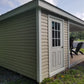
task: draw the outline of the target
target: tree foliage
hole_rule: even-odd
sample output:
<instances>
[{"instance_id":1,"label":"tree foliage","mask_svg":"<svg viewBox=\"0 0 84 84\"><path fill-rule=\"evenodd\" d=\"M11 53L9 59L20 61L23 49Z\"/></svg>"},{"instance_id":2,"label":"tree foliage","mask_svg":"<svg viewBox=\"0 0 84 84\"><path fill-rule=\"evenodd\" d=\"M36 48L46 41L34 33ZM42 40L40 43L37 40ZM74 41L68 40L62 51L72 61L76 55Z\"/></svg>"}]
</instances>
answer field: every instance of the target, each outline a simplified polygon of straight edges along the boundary
<instances>
[{"instance_id":1,"label":"tree foliage","mask_svg":"<svg viewBox=\"0 0 84 84\"><path fill-rule=\"evenodd\" d=\"M84 40L84 31L82 32L70 32L70 37L74 37L76 41L77 40L79 39L80 40Z\"/></svg>"}]
</instances>

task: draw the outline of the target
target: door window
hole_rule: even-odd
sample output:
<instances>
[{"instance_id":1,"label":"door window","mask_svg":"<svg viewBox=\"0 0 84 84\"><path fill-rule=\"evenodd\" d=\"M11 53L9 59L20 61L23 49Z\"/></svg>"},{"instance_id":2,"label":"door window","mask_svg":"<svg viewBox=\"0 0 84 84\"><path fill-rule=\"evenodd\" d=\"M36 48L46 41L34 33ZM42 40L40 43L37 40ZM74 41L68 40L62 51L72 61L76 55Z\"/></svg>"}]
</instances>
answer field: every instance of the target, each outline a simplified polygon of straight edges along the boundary
<instances>
[{"instance_id":1,"label":"door window","mask_svg":"<svg viewBox=\"0 0 84 84\"><path fill-rule=\"evenodd\" d=\"M52 46L54 47L62 45L61 44L61 36L60 38L61 34L60 36L61 33L60 28L61 26L59 22L52 21Z\"/></svg>"}]
</instances>

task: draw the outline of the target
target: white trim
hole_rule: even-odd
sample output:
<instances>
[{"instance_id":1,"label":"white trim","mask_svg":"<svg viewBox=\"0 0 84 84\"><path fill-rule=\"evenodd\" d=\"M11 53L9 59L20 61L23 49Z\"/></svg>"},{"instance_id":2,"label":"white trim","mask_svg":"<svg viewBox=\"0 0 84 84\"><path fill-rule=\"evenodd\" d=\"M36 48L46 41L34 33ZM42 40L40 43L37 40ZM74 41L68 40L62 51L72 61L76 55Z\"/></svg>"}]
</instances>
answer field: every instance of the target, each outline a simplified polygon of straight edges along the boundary
<instances>
[{"instance_id":1,"label":"white trim","mask_svg":"<svg viewBox=\"0 0 84 84\"><path fill-rule=\"evenodd\" d=\"M48 18L50 18L58 20L63 22L65 21L61 18L59 18L57 17L52 15L48 15Z\"/></svg>"},{"instance_id":2,"label":"white trim","mask_svg":"<svg viewBox=\"0 0 84 84\"><path fill-rule=\"evenodd\" d=\"M50 72L50 77L54 76L54 75L59 73L65 70L65 67L61 68L51 73Z\"/></svg>"},{"instance_id":3,"label":"white trim","mask_svg":"<svg viewBox=\"0 0 84 84\"><path fill-rule=\"evenodd\" d=\"M70 48L70 40L69 42L70 36L70 22L68 20L68 66L70 69L70 52L69 54Z\"/></svg>"},{"instance_id":4,"label":"white trim","mask_svg":"<svg viewBox=\"0 0 84 84\"><path fill-rule=\"evenodd\" d=\"M48 39L49 45L49 78L50 76L50 68L51 70L50 65L50 44L51 46L50 40L50 36L51 38L50 33L50 23L51 25L50 19L50 15L48 15L48 37L49 41Z\"/></svg>"},{"instance_id":5,"label":"white trim","mask_svg":"<svg viewBox=\"0 0 84 84\"><path fill-rule=\"evenodd\" d=\"M51 36L50 31L51 21L50 20L51 18L54 19L61 21L62 21L62 34L63 36L62 37L64 38L64 31L63 32L64 28L64 20L60 18L50 15L48 15L48 33L49 45L49 77L50 77L64 70L65 70L65 59L64 62L64 67L59 69L54 72L51 73L50 70L51 72L50 63L51 63L50 58L51 60L50 55L50 44L51 46L50 38ZM63 48L64 46L64 39L63 39L62 38L62 42ZM63 49L63 57L64 55L64 48Z\"/></svg>"},{"instance_id":6,"label":"white trim","mask_svg":"<svg viewBox=\"0 0 84 84\"><path fill-rule=\"evenodd\" d=\"M64 10L57 8L57 7L50 4L45 1L41 0L39 2L39 6L43 8L44 9L45 9L54 13L62 16L74 21L80 23L82 25L84 25L84 21L76 17L69 13L64 11Z\"/></svg>"},{"instance_id":7,"label":"white trim","mask_svg":"<svg viewBox=\"0 0 84 84\"><path fill-rule=\"evenodd\" d=\"M74 27L70 29L70 32L75 32L80 31L84 31L84 26L77 24L78 23L69 22L69 25ZM78 29L75 29L76 28Z\"/></svg>"},{"instance_id":8,"label":"white trim","mask_svg":"<svg viewBox=\"0 0 84 84\"><path fill-rule=\"evenodd\" d=\"M37 38L37 82L42 82L42 76L41 67L42 67L41 60L42 62L41 58L42 54L41 56L41 9L37 8L36 11L36 26L37 30L36 28Z\"/></svg>"},{"instance_id":9,"label":"white trim","mask_svg":"<svg viewBox=\"0 0 84 84\"><path fill-rule=\"evenodd\" d=\"M63 30L62 28L63 33L62 31L63 39L62 38L63 42L62 40L63 43L63 49L64 61L64 68L65 66L65 62L66 64L65 59L64 48L64 20L62 20L63 24L62 23L63 27L62 26Z\"/></svg>"},{"instance_id":10,"label":"white trim","mask_svg":"<svg viewBox=\"0 0 84 84\"><path fill-rule=\"evenodd\" d=\"M78 26L79 28L83 28L84 30L84 26L82 26L73 22L69 21L70 26L71 25Z\"/></svg>"}]
</instances>

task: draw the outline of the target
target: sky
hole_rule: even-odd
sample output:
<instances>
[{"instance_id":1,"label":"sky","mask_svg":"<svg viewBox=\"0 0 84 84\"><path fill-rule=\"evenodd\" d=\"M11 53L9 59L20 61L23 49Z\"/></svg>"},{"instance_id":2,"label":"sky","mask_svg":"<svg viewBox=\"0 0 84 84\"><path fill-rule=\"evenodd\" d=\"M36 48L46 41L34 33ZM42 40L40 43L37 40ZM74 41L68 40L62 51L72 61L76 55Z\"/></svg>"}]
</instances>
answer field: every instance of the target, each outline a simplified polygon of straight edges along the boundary
<instances>
[{"instance_id":1,"label":"sky","mask_svg":"<svg viewBox=\"0 0 84 84\"><path fill-rule=\"evenodd\" d=\"M84 0L45 0L52 4L70 13L74 15L83 20L84 20ZM0 0L0 15L5 13L9 11L22 5L32 0Z\"/></svg>"}]
</instances>

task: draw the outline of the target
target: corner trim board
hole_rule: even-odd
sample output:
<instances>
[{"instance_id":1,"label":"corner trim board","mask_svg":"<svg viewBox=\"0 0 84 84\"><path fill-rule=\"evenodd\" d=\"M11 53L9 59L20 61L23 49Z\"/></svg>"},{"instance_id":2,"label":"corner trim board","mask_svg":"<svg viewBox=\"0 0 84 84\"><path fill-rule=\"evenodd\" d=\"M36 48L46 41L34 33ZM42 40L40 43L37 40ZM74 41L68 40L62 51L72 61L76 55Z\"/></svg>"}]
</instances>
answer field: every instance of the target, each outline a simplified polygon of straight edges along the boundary
<instances>
[{"instance_id":1,"label":"corner trim board","mask_svg":"<svg viewBox=\"0 0 84 84\"><path fill-rule=\"evenodd\" d=\"M69 54L70 44L69 40L70 36L69 34L70 30L70 23L68 19L68 66L70 69L70 52Z\"/></svg>"},{"instance_id":2,"label":"corner trim board","mask_svg":"<svg viewBox=\"0 0 84 84\"><path fill-rule=\"evenodd\" d=\"M36 28L37 36L37 82L42 82L42 77L41 66L42 68L41 58L42 54L41 56L41 9L37 7L36 10L36 24L37 28L36 26L37 30Z\"/></svg>"}]
</instances>

